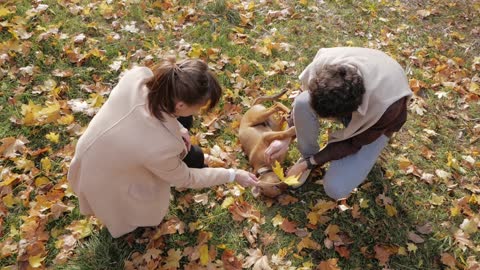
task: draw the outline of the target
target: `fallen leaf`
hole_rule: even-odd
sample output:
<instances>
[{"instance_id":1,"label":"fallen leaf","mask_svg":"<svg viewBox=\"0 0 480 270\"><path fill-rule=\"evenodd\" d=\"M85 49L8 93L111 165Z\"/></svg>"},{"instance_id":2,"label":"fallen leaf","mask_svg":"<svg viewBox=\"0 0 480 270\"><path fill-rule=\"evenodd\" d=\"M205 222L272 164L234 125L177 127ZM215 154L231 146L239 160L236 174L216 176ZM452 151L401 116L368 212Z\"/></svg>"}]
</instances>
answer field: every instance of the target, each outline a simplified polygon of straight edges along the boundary
<instances>
[{"instance_id":1,"label":"fallen leaf","mask_svg":"<svg viewBox=\"0 0 480 270\"><path fill-rule=\"evenodd\" d=\"M288 233L295 233L297 229L297 223L293 221L289 221L289 220L285 218L280 226L280 228L284 231Z\"/></svg>"},{"instance_id":2,"label":"fallen leaf","mask_svg":"<svg viewBox=\"0 0 480 270\"><path fill-rule=\"evenodd\" d=\"M225 270L241 270L242 268L242 264L240 260L235 256L234 251L230 250L225 250L222 255L221 259L223 263L223 266Z\"/></svg>"},{"instance_id":3,"label":"fallen leaf","mask_svg":"<svg viewBox=\"0 0 480 270\"><path fill-rule=\"evenodd\" d=\"M451 254L447 253L442 253L441 256L441 262L445 265L450 266L448 267L454 268L457 263L458 263L457 261Z\"/></svg>"},{"instance_id":4,"label":"fallen leaf","mask_svg":"<svg viewBox=\"0 0 480 270\"><path fill-rule=\"evenodd\" d=\"M332 258L334 259L329 259L325 261L320 262L316 269L319 270L340 270L342 269L338 267L337 262L338 264L338 259L336 258Z\"/></svg>"},{"instance_id":5,"label":"fallen leaf","mask_svg":"<svg viewBox=\"0 0 480 270\"><path fill-rule=\"evenodd\" d=\"M305 237L297 244L297 248L298 252L302 251L304 249L308 249L319 250L321 249L321 245L309 237Z\"/></svg>"},{"instance_id":6,"label":"fallen leaf","mask_svg":"<svg viewBox=\"0 0 480 270\"><path fill-rule=\"evenodd\" d=\"M407 235L408 239L415 243L420 244L418 243L423 243L425 240L421 237L413 232L409 231Z\"/></svg>"}]
</instances>

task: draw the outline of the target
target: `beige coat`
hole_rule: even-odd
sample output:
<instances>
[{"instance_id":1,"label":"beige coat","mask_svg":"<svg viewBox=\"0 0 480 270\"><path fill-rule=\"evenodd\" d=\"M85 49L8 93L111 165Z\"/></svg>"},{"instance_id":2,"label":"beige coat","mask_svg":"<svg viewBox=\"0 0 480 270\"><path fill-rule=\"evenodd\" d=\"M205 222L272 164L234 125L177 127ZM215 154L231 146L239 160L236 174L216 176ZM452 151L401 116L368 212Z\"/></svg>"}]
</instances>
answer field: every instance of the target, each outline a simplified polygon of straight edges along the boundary
<instances>
[{"instance_id":1,"label":"beige coat","mask_svg":"<svg viewBox=\"0 0 480 270\"><path fill-rule=\"evenodd\" d=\"M348 65L355 67L363 79L365 90L363 97L362 103L356 111L352 113L352 118L347 127L331 134L329 138L329 143L340 141L353 137L363 132L375 124L382 116L389 106L403 97L413 95L403 68L396 61L381 51L367 48L349 47L336 47L334 48L323 48L318 51L312 63L308 65L301 74L299 78L302 83L302 88L306 90L310 80L315 78L317 71L321 69L326 65L331 65L335 64Z\"/></svg>"},{"instance_id":2,"label":"beige coat","mask_svg":"<svg viewBox=\"0 0 480 270\"><path fill-rule=\"evenodd\" d=\"M113 237L118 237L140 226L157 226L168 212L171 186L183 188L203 188L228 182L229 170L222 168L210 168L196 169L188 168L182 160L186 153L186 148L179 131L180 125L175 118L165 115L165 121L161 122L150 114L146 105L146 88L145 81L153 75L149 68L139 67L126 72L112 91L109 98L91 122L77 143L75 155L71 163L68 175L69 182L79 199L81 214L94 215L106 226Z\"/></svg>"}]
</instances>

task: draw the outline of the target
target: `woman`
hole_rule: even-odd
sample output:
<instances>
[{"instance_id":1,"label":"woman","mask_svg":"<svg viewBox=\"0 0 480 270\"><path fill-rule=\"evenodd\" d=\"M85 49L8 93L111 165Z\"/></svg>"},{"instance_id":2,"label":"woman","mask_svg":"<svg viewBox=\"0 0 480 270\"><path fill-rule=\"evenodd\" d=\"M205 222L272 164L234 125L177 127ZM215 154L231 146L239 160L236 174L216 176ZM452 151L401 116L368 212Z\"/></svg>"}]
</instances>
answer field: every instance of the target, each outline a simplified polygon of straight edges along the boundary
<instances>
[{"instance_id":1,"label":"woman","mask_svg":"<svg viewBox=\"0 0 480 270\"><path fill-rule=\"evenodd\" d=\"M295 126L299 150L303 157L289 170L288 175L301 175L299 182L304 183L312 168L330 162L330 166L324 177L325 192L333 199L342 199L347 197L351 191L364 181L392 134L400 129L406 121L407 113L407 102L412 93L403 69L397 62L381 51L365 48L341 47L337 48L323 48L319 50L312 63L301 73L300 78L304 91L295 98L293 108L293 122ZM319 150L318 137L320 132L319 117L337 120L343 124L344 128L330 135L328 143L323 149ZM270 162L286 152L290 140L272 142L265 152L266 161Z\"/></svg>"},{"instance_id":2,"label":"woman","mask_svg":"<svg viewBox=\"0 0 480 270\"><path fill-rule=\"evenodd\" d=\"M257 178L247 171L221 168L203 168L203 154L199 147L191 147L188 132L176 119L182 117L184 125L190 116L198 114L203 107L213 108L219 101L221 94L221 87L204 62L200 60L183 60L176 64L175 57L170 57L151 70L145 67L138 67L126 72L112 91L108 99L90 123L88 127L77 143L76 152L69 169L68 179L79 200L81 214L95 215L106 227L114 238L132 231L140 226L157 226L168 212L171 186L182 188L202 188L234 181L245 187L257 185Z\"/></svg>"}]
</instances>

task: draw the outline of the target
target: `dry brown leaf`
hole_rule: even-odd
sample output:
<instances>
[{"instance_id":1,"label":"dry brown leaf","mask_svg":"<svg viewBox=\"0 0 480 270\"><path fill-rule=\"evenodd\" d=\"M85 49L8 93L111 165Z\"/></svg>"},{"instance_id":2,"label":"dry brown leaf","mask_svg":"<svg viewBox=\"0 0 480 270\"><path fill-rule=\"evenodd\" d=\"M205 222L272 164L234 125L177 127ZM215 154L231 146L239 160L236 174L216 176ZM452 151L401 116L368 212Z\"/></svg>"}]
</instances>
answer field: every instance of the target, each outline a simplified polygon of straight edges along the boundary
<instances>
[{"instance_id":1,"label":"dry brown leaf","mask_svg":"<svg viewBox=\"0 0 480 270\"><path fill-rule=\"evenodd\" d=\"M279 203L284 206L287 205L292 204L298 202L298 198L292 196L287 194L285 194L278 197L278 199Z\"/></svg>"},{"instance_id":2,"label":"dry brown leaf","mask_svg":"<svg viewBox=\"0 0 480 270\"><path fill-rule=\"evenodd\" d=\"M297 223L293 221L290 221L286 218L285 218L280 226L280 228L284 231L288 233L295 233L297 230Z\"/></svg>"},{"instance_id":3,"label":"dry brown leaf","mask_svg":"<svg viewBox=\"0 0 480 270\"><path fill-rule=\"evenodd\" d=\"M260 222L261 216L260 217L260 212L247 202L244 201L240 203L236 202L233 204L228 208L231 213L234 220L239 222L245 220L243 219L248 219L252 220L256 222Z\"/></svg>"},{"instance_id":4,"label":"dry brown leaf","mask_svg":"<svg viewBox=\"0 0 480 270\"><path fill-rule=\"evenodd\" d=\"M223 263L223 266L225 270L241 270L242 268L242 264L240 260L236 257L234 251L226 249L223 253L221 259Z\"/></svg>"},{"instance_id":5,"label":"dry brown leaf","mask_svg":"<svg viewBox=\"0 0 480 270\"><path fill-rule=\"evenodd\" d=\"M308 249L319 250L321 249L321 245L309 237L305 237L297 244L297 248L298 252L302 251L304 249Z\"/></svg>"},{"instance_id":6,"label":"dry brown leaf","mask_svg":"<svg viewBox=\"0 0 480 270\"><path fill-rule=\"evenodd\" d=\"M447 253L442 253L441 256L441 261L443 264L453 268L458 263L457 261L451 254Z\"/></svg>"},{"instance_id":7,"label":"dry brown leaf","mask_svg":"<svg viewBox=\"0 0 480 270\"><path fill-rule=\"evenodd\" d=\"M389 260L389 257L393 254L389 247L380 246L378 244L374 246L375 256L375 257L379 262L379 264L383 266L386 265Z\"/></svg>"},{"instance_id":8,"label":"dry brown leaf","mask_svg":"<svg viewBox=\"0 0 480 270\"><path fill-rule=\"evenodd\" d=\"M244 259L243 267L255 270L271 270L273 269L269 266L269 262L267 256L264 256L260 250L258 249L250 249L246 251L249 255Z\"/></svg>"},{"instance_id":9,"label":"dry brown leaf","mask_svg":"<svg viewBox=\"0 0 480 270\"><path fill-rule=\"evenodd\" d=\"M342 257L348 259L349 259L350 255L350 250L345 246L335 246L334 248L337 253Z\"/></svg>"},{"instance_id":10,"label":"dry brown leaf","mask_svg":"<svg viewBox=\"0 0 480 270\"><path fill-rule=\"evenodd\" d=\"M423 234L430 234L432 232L433 228L432 229L432 224L428 223L423 224L425 225L420 226L416 226L416 230L420 233Z\"/></svg>"},{"instance_id":11,"label":"dry brown leaf","mask_svg":"<svg viewBox=\"0 0 480 270\"><path fill-rule=\"evenodd\" d=\"M325 261L319 262L321 263L317 266L316 270L340 270L342 269L338 267L337 262L338 264L338 259L336 258L332 258L334 259L329 259Z\"/></svg>"},{"instance_id":12,"label":"dry brown leaf","mask_svg":"<svg viewBox=\"0 0 480 270\"><path fill-rule=\"evenodd\" d=\"M410 240L415 243L420 244L418 243L423 243L425 241L422 237L418 235L413 232L409 231L407 236L409 240Z\"/></svg>"}]
</instances>

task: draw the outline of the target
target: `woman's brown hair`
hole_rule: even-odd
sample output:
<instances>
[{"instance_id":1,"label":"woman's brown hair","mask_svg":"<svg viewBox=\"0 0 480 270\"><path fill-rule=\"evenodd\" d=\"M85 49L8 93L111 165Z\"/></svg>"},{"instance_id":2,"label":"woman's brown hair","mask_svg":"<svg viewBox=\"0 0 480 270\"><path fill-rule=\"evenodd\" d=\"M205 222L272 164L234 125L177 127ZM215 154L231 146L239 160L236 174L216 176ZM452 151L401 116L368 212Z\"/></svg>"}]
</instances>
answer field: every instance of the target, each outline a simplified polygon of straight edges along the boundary
<instances>
[{"instance_id":1,"label":"woman's brown hair","mask_svg":"<svg viewBox=\"0 0 480 270\"><path fill-rule=\"evenodd\" d=\"M149 109L153 116L162 121L164 120L162 113L166 113L172 115L175 111L175 104L181 101L189 106L201 104L208 102L208 110L211 110L219 102L222 92L222 88L212 72L208 70L208 65L200 59L187 59L176 62L175 56L170 56L152 69L154 76L145 84L149 88L147 99Z\"/></svg>"}]
</instances>

